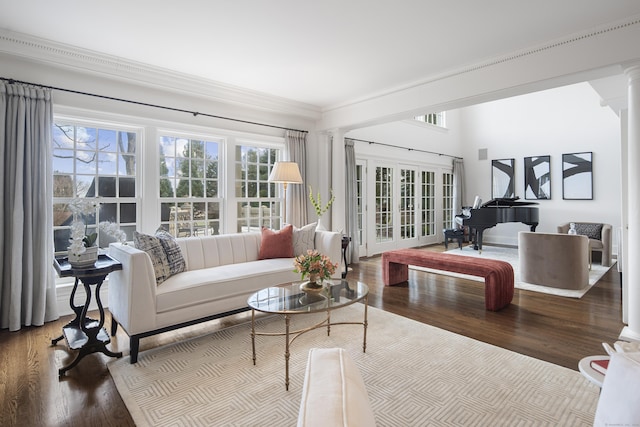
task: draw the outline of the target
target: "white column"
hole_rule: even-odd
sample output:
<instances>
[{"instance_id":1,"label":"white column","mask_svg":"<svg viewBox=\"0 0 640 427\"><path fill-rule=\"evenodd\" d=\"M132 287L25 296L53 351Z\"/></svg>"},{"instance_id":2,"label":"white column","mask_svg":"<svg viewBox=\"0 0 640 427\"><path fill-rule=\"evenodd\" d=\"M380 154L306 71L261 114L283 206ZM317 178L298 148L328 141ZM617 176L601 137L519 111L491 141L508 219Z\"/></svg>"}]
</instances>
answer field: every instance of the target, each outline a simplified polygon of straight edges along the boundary
<instances>
[{"instance_id":1,"label":"white column","mask_svg":"<svg viewBox=\"0 0 640 427\"><path fill-rule=\"evenodd\" d=\"M627 262L625 258L628 253L628 223L629 225L628 214L629 210L628 205L629 184L628 161L629 157L628 150L628 132L629 128L628 121L628 107L619 111L621 136L621 156L620 158L621 170L621 231L618 235L617 270L621 272L622 290L622 322L628 324L628 271Z\"/></svg>"},{"instance_id":2,"label":"white column","mask_svg":"<svg viewBox=\"0 0 640 427\"><path fill-rule=\"evenodd\" d=\"M640 144L640 64L635 64L624 71L628 79L628 162L628 190L627 194L628 206L628 252L622 256L625 272L628 276L627 281L627 291L626 299L628 310L628 325L621 331L620 339L640 340L640 198Z\"/></svg>"},{"instance_id":3,"label":"white column","mask_svg":"<svg viewBox=\"0 0 640 427\"><path fill-rule=\"evenodd\" d=\"M332 156L331 160L332 166L332 187L335 197L335 202L332 206L331 213L331 230L344 232L346 221L346 203L350 203L345 199L346 195L345 186L345 162L344 131L337 129L332 132L333 139L332 144Z\"/></svg>"}]
</instances>

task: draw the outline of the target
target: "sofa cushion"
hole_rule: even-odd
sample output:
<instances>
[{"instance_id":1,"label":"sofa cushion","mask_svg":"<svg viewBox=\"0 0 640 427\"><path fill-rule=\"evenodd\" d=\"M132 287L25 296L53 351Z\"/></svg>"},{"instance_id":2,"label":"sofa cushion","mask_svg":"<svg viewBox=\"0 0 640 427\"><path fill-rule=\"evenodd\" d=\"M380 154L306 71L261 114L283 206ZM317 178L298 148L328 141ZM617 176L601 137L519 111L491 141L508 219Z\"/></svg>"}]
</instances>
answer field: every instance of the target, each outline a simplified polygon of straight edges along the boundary
<instances>
[{"instance_id":1,"label":"sofa cushion","mask_svg":"<svg viewBox=\"0 0 640 427\"><path fill-rule=\"evenodd\" d=\"M165 252L171 276L186 270L186 263L180 247L175 239L172 235L162 228L160 228L156 231L155 235L159 240Z\"/></svg>"},{"instance_id":2,"label":"sofa cushion","mask_svg":"<svg viewBox=\"0 0 640 427\"><path fill-rule=\"evenodd\" d=\"M370 403L365 385L357 366L345 350L341 348L312 348L309 352L307 363L298 419L297 427L334 426L355 426L367 427L376 425L375 418Z\"/></svg>"},{"instance_id":3,"label":"sofa cushion","mask_svg":"<svg viewBox=\"0 0 640 427\"><path fill-rule=\"evenodd\" d=\"M293 258L293 226L289 224L279 231L272 230L262 226L260 250L259 255L259 259L284 258Z\"/></svg>"},{"instance_id":4,"label":"sofa cushion","mask_svg":"<svg viewBox=\"0 0 640 427\"><path fill-rule=\"evenodd\" d=\"M293 232L293 255L296 256L303 254L306 254L308 250L313 250L315 246L314 242L317 223L316 222L306 225L301 228L294 227Z\"/></svg>"},{"instance_id":5,"label":"sofa cushion","mask_svg":"<svg viewBox=\"0 0 640 427\"><path fill-rule=\"evenodd\" d=\"M576 223L575 225L576 233L580 235L584 235L591 239L597 240L601 240L603 224L585 223Z\"/></svg>"},{"instance_id":6,"label":"sofa cushion","mask_svg":"<svg viewBox=\"0 0 640 427\"><path fill-rule=\"evenodd\" d=\"M134 243L135 247L147 253L151 260L154 271L156 284L160 284L170 277L170 273L169 264L163 247L160 241L157 237L141 233L134 231Z\"/></svg>"},{"instance_id":7,"label":"sofa cushion","mask_svg":"<svg viewBox=\"0 0 640 427\"><path fill-rule=\"evenodd\" d=\"M298 276L292 269L292 258L276 258L271 259L224 265L216 267L185 271L166 280L164 284L157 288L156 301L156 309L157 313L167 312L187 307L201 305L217 300L227 299L239 295L248 294L262 288L296 280ZM243 304L246 306L246 296ZM228 307L230 309L239 307Z\"/></svg>"}]
</instances>

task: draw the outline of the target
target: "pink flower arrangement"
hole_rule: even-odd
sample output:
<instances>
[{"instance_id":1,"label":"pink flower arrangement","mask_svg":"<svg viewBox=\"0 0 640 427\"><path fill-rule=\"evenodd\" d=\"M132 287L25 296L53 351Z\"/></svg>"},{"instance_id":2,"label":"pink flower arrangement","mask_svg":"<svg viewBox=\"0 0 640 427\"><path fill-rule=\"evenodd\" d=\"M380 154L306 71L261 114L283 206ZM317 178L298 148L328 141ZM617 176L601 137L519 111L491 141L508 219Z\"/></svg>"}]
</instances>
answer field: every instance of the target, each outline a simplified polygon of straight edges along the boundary
<instances>
[{"instance_id":1,"label":"pink flower arrangement","mask_svg":"<svg viewBox=\"0 0 640 427\"><path fill-rule=\"evenodd\" d=\"M338 266L338 263L333 264L328 256L321 254L316 250L307 250L308 253L297 256L294 261L294 272L301 273L303 281L306 276L316 276L319 280L329 279L335 272Z\"/></svg>"}]
</instances>

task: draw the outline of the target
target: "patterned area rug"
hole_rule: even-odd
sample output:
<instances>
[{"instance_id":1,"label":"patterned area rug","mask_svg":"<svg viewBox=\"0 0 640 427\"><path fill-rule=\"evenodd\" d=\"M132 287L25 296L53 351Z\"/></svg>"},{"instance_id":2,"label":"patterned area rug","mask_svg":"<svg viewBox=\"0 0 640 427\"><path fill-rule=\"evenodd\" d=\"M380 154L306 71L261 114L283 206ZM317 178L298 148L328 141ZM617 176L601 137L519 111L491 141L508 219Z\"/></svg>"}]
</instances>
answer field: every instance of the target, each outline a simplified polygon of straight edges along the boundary
<instances>
[{"instance_id":1,"label":"patterned area rug","mask_svg":"<svg viewBox=\"0 0 640 427\"><path fill-rule=\"evenodd\" d=\"M463 246L462 251L457 247L446 252L448 254L468 256L499 260L509 262L512 266L514 270L515 288L555 295L574 298L580 298L585 295L588 291L611 267L604 267L598 263L593 263L589 275L589 285L583 289L577 290L570 290L544 286L523 282L519 278L519 261L517 248L491 246L483 245L482 252L474 250L472 246ZM415 266L410 266L411 269L463 278L478 281L484 281L484 279L479 277L433 269Z\"/></svg>"},{"instance_id":2,"label":"patterned area rug","mask_svg":"<svg viewBox=\"0 0 640 427\"><path fill-rule=\"evenodd\" d=\"M365 382L378 426L441 426L464 425L489 426L539 425L590 426L593 422L599 390L578 372L529 357L370 307L366 354L362 352L362 327L354 325L334 325L329 338L323 330L316 330L300 336L292 345L290 364L290 389L284 390L284 339L280 337L257 337L257 365L253 366L251 356L250 324L246 323L191 340L141 352L138 364L130 365L128 357L109 362L108 366L120 394L138 426L296 426L308 350L313 347L341 347L347 350L358 366ZM332 322L362 320L364 305L355 304L332 313ZM283 331L284 320L277 315L260 319L259 331ZM296 328L308 325L318 315L298 315L293 318Z\"/></svg>"}]
</instances>

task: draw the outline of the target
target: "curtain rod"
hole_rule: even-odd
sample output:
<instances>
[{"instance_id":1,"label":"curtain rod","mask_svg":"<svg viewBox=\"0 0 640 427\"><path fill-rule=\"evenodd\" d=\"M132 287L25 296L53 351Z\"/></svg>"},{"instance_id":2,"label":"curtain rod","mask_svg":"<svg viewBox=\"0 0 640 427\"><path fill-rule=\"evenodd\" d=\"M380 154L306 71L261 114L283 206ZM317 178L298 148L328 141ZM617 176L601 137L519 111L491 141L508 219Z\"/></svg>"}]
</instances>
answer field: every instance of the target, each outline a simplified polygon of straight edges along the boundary
<instances>
[{"instance_id":1,"label":"curtain rod","mask_svg":"<svg viewBox=\"0 0 640 427\"><path fill-rule=\"evenodd\" d=\"M138 105L162 109L171 111L191 114L195 117L200 116L198 115L219 119L233 121L248 124L285 130L288 130L308 133L308 131L288 128L279 126L244 120L193 111L183 109L136 101L85 92L69 89L35 83L32 83L4 77L0 77L0 80L4 80L11 84L13 83L17 83L49 89L72 93L82 95L96 97L104 99L128 103Z\"/></svg>"},{"instance_id":2,"label":"curtain rod","mask_svg":"<svg viewBox=\"0 0 640 427\"><path fill-rule=\"evenodd\" d=\"M455 159L459 159L463 160L462 157L455 156L447 154L434 152L425 150L402 147L390 144L383 143L365 140L345 137L345 139L350 139L354 141L364 142L364 143L380 145L389 147L394 148L405 149L409 151L415 151L420 152L442 156L450 157Z\"/></svg>"}]
</instances>

